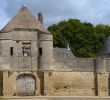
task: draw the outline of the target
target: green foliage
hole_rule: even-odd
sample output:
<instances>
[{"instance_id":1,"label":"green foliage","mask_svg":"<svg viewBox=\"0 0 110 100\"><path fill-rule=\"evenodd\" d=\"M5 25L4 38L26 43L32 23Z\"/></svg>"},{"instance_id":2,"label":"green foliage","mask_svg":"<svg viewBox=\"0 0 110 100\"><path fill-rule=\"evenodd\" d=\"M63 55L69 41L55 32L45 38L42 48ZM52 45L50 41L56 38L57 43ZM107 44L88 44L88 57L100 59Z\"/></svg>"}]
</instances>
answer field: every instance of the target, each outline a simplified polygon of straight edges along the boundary
<instances>
[{"instance_id":1,"label":"green foliage","mask_svg":"<svg viewBox=\"0 0 110 100\"><path fill-rule=\"evenodd\" d=\"M110 26L106 25L100 25L102 24L95 26L90 23L86 22L81 22L80 20L74 19L70 19L66 21L62 21L57 24L54 24L48 27L48 30L53 34L54 42L54 46L57 47L66 47L67 43L69 43L71 49L75 56L80 57L96 57L97 54L107 38L110 34Z\"/></svg>"}]
</instances>

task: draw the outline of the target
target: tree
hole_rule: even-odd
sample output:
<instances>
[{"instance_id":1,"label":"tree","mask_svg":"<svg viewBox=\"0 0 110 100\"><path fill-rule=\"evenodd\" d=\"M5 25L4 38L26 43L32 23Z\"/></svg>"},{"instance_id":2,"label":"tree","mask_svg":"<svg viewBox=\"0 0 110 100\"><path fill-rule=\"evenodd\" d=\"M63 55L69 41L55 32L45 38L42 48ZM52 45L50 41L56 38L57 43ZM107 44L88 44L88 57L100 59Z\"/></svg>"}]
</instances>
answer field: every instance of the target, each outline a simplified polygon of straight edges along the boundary
<instances>
[{"instance_id":1,"label":"tree","mask_svg":"<svg viewBox=\"0 0 110 100\"><path fill-rule=\"evenodd\" d=\"M110 34L110 26L104 25L100 25L94 26L93 24L86 22L81 22L80 20L74 19L70 19L66 21L62 21L57 24L54 24L48 27L48 30L53 34L54 42L54 46L57 47L65 47L68 42L72 51L75 55L75 56L80 57L96 57L97 55L97 53L100 49L104 42Z\"/></svg>"}]
</instances>

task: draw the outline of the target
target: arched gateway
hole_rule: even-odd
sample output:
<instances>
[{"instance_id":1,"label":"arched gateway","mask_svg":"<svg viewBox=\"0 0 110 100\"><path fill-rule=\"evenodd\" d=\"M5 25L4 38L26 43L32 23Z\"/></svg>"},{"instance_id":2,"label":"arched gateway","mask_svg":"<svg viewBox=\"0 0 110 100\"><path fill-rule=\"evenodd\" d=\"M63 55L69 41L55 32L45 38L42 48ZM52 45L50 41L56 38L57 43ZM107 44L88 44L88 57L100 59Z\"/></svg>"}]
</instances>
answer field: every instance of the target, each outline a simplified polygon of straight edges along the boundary
<instances>
[{"instance_id":1,"label":"arched gateway","mask_svg":"<svg viewBox=\"0 0 110 100\"><path fill-rule=\"evenodd\" d=\"M19 76L18 77L16 81L16 92L18 96L28 96L35 95L35 85L36 81L34 77L32 75L24 74Z\"/></svg>"}]
</instances>

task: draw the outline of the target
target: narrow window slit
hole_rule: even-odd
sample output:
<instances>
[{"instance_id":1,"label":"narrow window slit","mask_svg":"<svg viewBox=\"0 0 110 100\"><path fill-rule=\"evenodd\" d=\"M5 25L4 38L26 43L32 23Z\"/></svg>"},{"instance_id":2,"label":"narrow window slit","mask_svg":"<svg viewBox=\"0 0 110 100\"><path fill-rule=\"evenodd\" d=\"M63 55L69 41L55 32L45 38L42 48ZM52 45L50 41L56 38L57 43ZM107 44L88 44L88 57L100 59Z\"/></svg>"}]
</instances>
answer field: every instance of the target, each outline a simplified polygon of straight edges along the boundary
<instances>
[{"instance_id":1,"label":"narrow window slit","mask_svg":"<svg viewBox=\"0 0 110 100\"><path fill-rule=\"evenodd\" d=\"M42 53L42 48L39 48L39 54L41 57Z\"/></svg>"},{"instance_id":2,"label":"narrow window slit","mask_svg":"<svg viewBox=\"0 0 110 100\"><path fill-rule=\"evenodd\" d=\"M10 47L10 55L13 56L13 47Z\"/></svg>"}]
</instances>

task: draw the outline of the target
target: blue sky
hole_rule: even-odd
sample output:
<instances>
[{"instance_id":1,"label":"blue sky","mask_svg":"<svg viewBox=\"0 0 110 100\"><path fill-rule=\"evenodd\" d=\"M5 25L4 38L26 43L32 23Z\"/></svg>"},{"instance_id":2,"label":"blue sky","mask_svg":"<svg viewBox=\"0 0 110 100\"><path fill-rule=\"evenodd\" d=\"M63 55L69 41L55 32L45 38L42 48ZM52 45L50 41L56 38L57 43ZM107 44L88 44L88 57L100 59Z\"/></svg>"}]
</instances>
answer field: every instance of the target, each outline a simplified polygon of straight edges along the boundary
<instances>
[{"instance_id":1,"label":"blue sky","mask_svg":"<svg viewBox=\"0 0 110 100\"><path fill-rule=\"evenodd\" d=\"M110 0L0 0L0 29L4 27L4 26L17 12L22 6L22 4L26 5L30 10L36 17L38 12L42 12L44 16L44 22L46 26L48 26L54 23L57 23L58 21L65 20L69 18L76 18L82 20L80 21L85 21L90 22L94 24L109 24L110 26Z\"/></svg>"}]
</instances>

